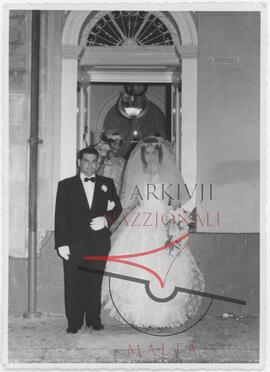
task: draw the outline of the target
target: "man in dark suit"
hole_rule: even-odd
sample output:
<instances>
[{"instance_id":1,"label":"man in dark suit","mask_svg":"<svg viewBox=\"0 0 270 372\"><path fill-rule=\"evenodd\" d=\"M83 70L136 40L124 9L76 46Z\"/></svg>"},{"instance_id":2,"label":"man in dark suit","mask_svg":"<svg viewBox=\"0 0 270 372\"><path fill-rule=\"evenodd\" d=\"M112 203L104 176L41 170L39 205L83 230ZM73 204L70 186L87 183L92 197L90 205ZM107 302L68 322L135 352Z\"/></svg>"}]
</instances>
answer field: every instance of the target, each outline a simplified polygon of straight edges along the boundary
<instances>
[{"instance_id":1,"label":"man in dark suit","mask_svg":"<svg viewBox=\"0 0 270 372\"><path fill-rule=\"evenodd\" d=\"M82 327L85 316L86 325L96 330L104 329L100 318L101 306L101 294L102 274L88 270L90 268L100 272L104 271L106 261L85 261L83 256L108 256L110 249L110 232L108 228L119 216L123 210L112 179L95 174L97 166L98 154L94 147L88 147L78 152L78 166L80 171L76 176L59 181L57 193L55 216L55 246L59 255L63 259L64 269L65 303L66 316L68 321L67 333L76 333ZM81 270L82 266L87 266L87 270Z\"/></svg>"}]
</instances>

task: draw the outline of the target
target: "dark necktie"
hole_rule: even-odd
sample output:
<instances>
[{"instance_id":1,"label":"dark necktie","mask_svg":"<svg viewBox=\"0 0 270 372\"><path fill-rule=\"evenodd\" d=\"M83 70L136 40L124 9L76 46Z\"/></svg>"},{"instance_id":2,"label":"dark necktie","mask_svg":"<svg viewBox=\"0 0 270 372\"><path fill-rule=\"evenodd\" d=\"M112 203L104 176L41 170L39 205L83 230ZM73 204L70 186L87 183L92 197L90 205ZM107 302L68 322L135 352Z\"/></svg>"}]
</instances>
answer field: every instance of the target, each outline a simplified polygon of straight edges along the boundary
<instances>
[{"instance_id":1,"label":"dark necktie","mask_svg":"<svg viewBox=\"0 0 270 372\"><path fill-rule=\"evenodd\" d=\"M90 177L92 178L85 177L84 180L84 182L86 182L90 181L94 183L96 181L96 177Z\"/></svg>"}]
</instances>

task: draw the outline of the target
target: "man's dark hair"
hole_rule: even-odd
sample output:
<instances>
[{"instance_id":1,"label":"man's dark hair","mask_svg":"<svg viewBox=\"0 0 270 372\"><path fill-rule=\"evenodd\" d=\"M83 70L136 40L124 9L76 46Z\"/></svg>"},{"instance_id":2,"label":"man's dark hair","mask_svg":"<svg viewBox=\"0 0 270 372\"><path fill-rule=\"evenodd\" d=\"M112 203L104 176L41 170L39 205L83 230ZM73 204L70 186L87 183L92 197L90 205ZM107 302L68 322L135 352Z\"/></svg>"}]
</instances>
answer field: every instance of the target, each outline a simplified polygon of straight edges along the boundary
<instances>
[{"instance_id":1,"label":"man's dark hair","mask_svg":"<svg viewBox=\"0 0 270 372\"><path fill-rule=\"evenodd\" d=\"M78 159L80 160L82 159L84 154L93 154L97 156L98 158L98 152L95 148L94 146L91 146L84 148L79 151L78 154Z\"/></svg>"}]
</instances>

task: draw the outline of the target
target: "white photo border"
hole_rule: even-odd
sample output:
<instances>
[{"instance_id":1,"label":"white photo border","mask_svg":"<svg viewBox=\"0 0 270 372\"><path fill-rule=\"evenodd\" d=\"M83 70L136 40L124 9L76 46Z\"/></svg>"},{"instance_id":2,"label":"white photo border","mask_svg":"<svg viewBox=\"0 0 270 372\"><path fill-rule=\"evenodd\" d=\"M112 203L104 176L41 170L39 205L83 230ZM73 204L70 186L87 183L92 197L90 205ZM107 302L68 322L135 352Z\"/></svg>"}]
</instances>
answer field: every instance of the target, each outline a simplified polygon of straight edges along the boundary
<instances>
[{"instance_id":1,"label":"white photo border","mask_svg":"<svg viewBox=\"0 0 270 372\"><path fill-rule=\"evenodd\" d=\"M1 4L3 13L1 19L2 38L3 42L1 50L2 70L1 78L2 126L1 131L2 137L1 146L2 154L1 165L2 179L0 191L1 196L2 216L1 227L4 235L1 241L3 247L0 257L0 265L2 269L2 280L1 287L2 303L1 326L2 362L5 369L17 371L26 370L42 371L47 370L61 371L66 370L78 371L95 370L101 371L106 370L114 371L133 370L143 371L150 370L161 370L176 371L180 369L187 370L258 370L270 365L266 351L269 347L269 325L266 321L266 307L269 303L269 297L266 305L265 296L269 289L269 272L266 280L266 257L269 261L266 250L266 244L269 240L270 217L266 218L269 212L269 202L266 198L266 178L269 186L270 171L267 165L270 156L269 143L269 129L266 124L267 113L266 108L267 103L266 76L269 90L269 72L266 60L267 40L266 26L267 20L267 9L266 4L259 1L251 1L247 2L239 1L230 2L218 1L186 1L182 3L175 1L166 2L162 1L150 1L146 3L142 0L121 2L113 1L109 2L69 1L14 1L10 0ZM117 9L133 10L137 9L150 10L154 7L158 10L193 11L257 11L261 13L260 64L260 152L260 363L232 363L228 364L210 363L201 364L185 363L181 364L145 363L136 364L118 363L23 363L8 363L8 356L8 235L8 217L9 213L8 202L9 191L8 166L9 135L8 124L8 42L9 20L8 13L10 9L71 10L106 9L113 10L117 4ZM266 338L266 325L268 330L268 335ZM264 224L267 219L267 225Z\"/></svg>"}]
</instances>

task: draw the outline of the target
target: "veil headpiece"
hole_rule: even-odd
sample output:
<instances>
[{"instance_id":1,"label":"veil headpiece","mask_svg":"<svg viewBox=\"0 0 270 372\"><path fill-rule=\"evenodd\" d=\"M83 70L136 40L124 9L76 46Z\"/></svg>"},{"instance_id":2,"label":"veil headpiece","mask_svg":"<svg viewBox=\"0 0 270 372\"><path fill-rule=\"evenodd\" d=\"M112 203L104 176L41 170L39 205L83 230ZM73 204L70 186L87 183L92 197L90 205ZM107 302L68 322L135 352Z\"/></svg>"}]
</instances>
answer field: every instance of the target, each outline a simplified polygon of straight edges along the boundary
<instances>
[{"instance_id":1,"label":"veil headpiece","mask_svg":"<svg viewBox=\"0 0 270 372\"><path fill-rule=\"evenodd\" d=\"M171 185L168 191L174 202L178 201L178 205L182 205L190 199L184 180L176 163L176 158L175 153L169 141L157 136L148 136L137 144L131 153L126 166L121 196L122 207L127 208L132 202L132 196L136 187L140 188L146 183L151 183L149 176L145 171L145 166L142 159L141 152L142 147L152 146L156 148L160 148L162 154L159 165L159 177L162 183L165 183Z\"/></svg>"}]
</instances>

